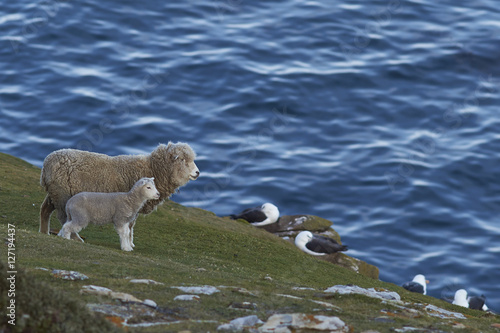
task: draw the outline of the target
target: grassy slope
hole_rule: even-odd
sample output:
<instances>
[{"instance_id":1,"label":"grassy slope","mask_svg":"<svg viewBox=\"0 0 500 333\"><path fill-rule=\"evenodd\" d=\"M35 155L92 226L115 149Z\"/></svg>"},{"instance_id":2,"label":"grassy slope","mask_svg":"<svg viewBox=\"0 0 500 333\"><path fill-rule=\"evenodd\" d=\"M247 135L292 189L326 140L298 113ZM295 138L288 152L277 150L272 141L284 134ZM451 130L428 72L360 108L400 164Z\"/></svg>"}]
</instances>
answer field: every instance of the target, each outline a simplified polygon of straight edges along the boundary
<instances>
[{"instance_id":1,"label":"grassy slope","mask_svg":"<svg viewBox=\"0 0 500 333\"><path fill-rule=\"evenodd\" d=\"M16 239L17 263L31 276L72 298L77 297L86 302L113 302L96 296L80 296L78 292L82 285L91 284L108 287L116 291L128 292L141 299L153 299L162 307L194 320L216 320L222 323L241 316L256 314L264 321L273 312L305 312L329 315L338 315L357 331L370 328L385 331L392 327L411 325L418 327L435 327L451 331L447 321L425 315L417 318L395 317L392 323L376 322L372 319L382 316L381 309L397 310L392 306L359 296L337 296L327 300L343 309L342 314L330 310L316 311L320 307L307 299L325 300L317 297L317 292L336 284L353 284L365 287L381 287L396 291L407 301L429 303L471 316L463 324L484 331L490 330L491 323L498 322L498 318L481 312L460 308L430 297L409 293L395 285L367 278L353 272L304 254L292 245L271 234L243 223L220 218L210 212L194 208L188 208L173 202L167 202L151 215L139 218L135 228L135 249L131 254L120 251L118 236L111 225L102 227L90 226L79 234L87 238L84 244L38 233L39 207L45 195L39 185L39 169L19 159L0 153L0 235L6 235L6 223L14 223L17 229ZM256 297L233 292L229 288L211 296L202 296L200 302L180 303L172 299L181 292L168 286L205 284L243 287L255 293ZM34 269L36 267L76 270L89 276L91 280L72 282L54 279L47 272ZM140 332L206 328L214 330L217 324L184 321L180 324L142 329L132 329ZM228 308L230 303L248 301L258 304L256 311L246 312ZM125 277L152 279L166 284L165 286L131 285ZM275 296L280 293L303 297L304 301ZM294 291L291 287L314 287L317 291ZM59 223L53 216L52 228L60 228Z\"/></svg>"}]
</instances>

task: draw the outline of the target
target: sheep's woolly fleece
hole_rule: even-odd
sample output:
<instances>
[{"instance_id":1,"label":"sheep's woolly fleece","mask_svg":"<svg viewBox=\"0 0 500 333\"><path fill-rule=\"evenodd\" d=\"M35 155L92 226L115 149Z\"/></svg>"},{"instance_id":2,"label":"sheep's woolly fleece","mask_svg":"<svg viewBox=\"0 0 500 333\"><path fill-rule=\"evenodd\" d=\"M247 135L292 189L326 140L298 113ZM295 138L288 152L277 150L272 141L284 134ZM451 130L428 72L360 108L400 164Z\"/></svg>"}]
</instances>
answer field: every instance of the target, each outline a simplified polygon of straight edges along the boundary
<instances>
[{"instance_id":1,"label":"sheep's woolly fleece","mask_svg":"<svg viewBox=\"0 0 500 333\"><path fill-rule=\"evenodd\" d=\"M161 144L148 155L127 155L113 156L71 149L64 149L53 152L45 158L42 169L40 183L47 193L40 212L40 232L49 233L50 214L57 209L57 216L62 225L66 222L65 204L74 195L81 192L128 192L139 179L145 177L154 177L156 186L160 194L160 199L147 201L139 212L143 214L149 214L160 204L174 193L180 187L199 176L199 171L194 161L197 155L187 143L171 143Z\"/></svg>"}]
</instances>

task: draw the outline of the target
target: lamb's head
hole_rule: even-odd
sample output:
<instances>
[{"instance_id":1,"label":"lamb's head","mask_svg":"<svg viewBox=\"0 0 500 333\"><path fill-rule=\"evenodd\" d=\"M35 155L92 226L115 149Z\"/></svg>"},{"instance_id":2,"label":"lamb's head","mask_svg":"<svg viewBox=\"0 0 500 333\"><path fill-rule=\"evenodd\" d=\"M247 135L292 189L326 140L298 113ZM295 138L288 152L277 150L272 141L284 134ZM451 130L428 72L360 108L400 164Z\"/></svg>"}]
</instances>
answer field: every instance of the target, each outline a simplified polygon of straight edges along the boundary
<instances>
[{"instance_id":1,"label":"lamb's head","mask_svg":"<svg viewBox=\"0 0 500 333\"><path fill-rule=\"evenodd\" d=\"M194 161L196 157L195 153L187 143L173 143L169 142L168 145L160 145L151 153L152 159L156 160L155 164L160 168L160 165L170 173L167 176L172 183L179 187L185 185L188 181L197 179L200 173L199 170Z\"/></svg>"},{"instance_id":2,"label":"lamb's head","mask_svg":"<svg viewBox=\"0 0 500 333\"><path fill-rule=\"evenodd\" d=\"M144 177L139 180L134 186L135 187L139 187L141 192L141 194L145 199L149 200L158 199L160 198L160 194L156 187L154 182L154 178L150 178Z\"/></svg>"}]
</instances>

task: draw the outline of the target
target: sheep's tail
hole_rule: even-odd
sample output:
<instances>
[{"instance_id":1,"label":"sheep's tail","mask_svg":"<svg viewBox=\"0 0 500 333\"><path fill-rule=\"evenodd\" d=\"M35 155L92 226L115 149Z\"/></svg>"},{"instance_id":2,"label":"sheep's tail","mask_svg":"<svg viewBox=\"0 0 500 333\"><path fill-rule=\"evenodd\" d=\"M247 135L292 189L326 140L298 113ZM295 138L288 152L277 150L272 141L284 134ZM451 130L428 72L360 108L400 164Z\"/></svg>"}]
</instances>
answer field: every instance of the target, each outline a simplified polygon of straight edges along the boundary
<instances>
[{"instance_id":1,"label":"sheep's tail","mask_svg":"<svg viewBox=\"0 0 500 333\"><path fill-rule=\"evenodd\" d=\"M39 231L40 233L49 234L50 228L50 217L52 213L55 209L55 207L49 195L47 194L40 208L40 226ZM47 175L47 169L51 163L48 163L48 158L51 156L49 155L44 161L41 172L40 179L40 184L46 192L48 192Z\"/></svg>"},{"instance_id":2,"label":"sheep's tail","mask_svg":"<svg viewBox=\"0 0 500 333\"><path fill-rule=\"evenodd\" d=\"M40 179L40 185L45 189L46 189L45 172L45 167L42 167Z\"/></svg>"}]
</instances>

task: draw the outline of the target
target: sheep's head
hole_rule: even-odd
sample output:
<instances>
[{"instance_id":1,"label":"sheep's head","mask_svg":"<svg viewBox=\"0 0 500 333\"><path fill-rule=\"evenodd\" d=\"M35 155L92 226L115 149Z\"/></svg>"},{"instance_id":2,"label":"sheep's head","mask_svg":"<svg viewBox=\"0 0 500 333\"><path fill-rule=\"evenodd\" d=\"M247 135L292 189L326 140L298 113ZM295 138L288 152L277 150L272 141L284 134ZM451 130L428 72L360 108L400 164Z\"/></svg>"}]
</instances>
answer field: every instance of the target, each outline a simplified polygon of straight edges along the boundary
<instances>
[{"instance_id":1,"label":"sheep's head","mask_svg":"<svg viewBox=\"0 0 500 333\"><path fill-rule=\"evenodd\" d=\"M160 198L160 194L156 187L154 182L154 178L150 178L144 177L145 178L141 178L136 184L135 187L140 187L141 193L141 195L148 200L158 199Z\"/></svg>"},{"instance_id":2,"label":"sheep's head","mask_svg":"<svg viewBox=\"0 0 500 333\"><path fill-rule=\"evenodd\" d=\"M160 163L156 162L157 165L163 165L170 173L168 176L170 182L174 183L177 187L185 185L188 181L197 179L200 173L199 170L194 161L196 157L195 153L189 145L185 143L176 143L176 144L169 142L168 145L159 145L152 154L153 158L161 161Z\"/></svg>"}]
</instances>

